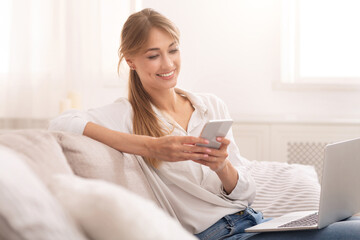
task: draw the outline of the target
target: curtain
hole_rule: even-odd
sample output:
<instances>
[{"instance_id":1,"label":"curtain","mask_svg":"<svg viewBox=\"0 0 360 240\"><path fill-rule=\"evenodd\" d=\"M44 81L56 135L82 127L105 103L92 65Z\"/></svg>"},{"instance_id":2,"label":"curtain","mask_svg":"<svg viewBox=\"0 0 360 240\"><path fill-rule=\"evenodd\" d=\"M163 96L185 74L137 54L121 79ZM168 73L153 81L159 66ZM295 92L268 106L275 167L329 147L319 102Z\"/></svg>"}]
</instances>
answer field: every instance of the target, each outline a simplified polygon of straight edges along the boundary
<instances>
[{"instance_id":1,"label":"curtain","mask_svg":"<svg viewBox=\"0 0 360 240\"><path fill-rule=\"evenodd\" d=\"M76 107L81 108L87 107L85 99L91 97L100 88L120 81L117 72L117 49L119 45L120 32L124 21L134 9L134 1L126 0L2 0L0 4L1 37L0 50L0 118L18 118L47 119L58 115L60 111L60 106L65 98L77 98Z\"/></svg>"}]
</instances>

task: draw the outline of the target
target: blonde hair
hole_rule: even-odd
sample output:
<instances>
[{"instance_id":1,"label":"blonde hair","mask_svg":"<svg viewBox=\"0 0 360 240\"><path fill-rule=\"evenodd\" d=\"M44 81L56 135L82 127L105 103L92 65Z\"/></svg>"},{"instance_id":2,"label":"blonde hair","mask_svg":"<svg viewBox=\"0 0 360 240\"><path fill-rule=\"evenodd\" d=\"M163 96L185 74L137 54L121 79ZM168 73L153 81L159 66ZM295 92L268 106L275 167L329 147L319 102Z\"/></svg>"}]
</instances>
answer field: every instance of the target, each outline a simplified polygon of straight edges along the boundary
<instances>
[{"instance_id":1,"label":"blonde hair","mask_svg":"<svg viewBox=\"0 0 360 240\"><path fill-rule=\"evenodd\" d=\"M158 28L168 33L177 42L179 42L179 32L176 26L168 19L159 13L152 9L148 8L129 16L123 27L121 34L121 41L118 53L119 57L118 68L118 73L119 71L121 62L125 58L137 55L139 53L143 50L148 39L150 29L154 27ZM128 89L128 98L133 110L133 130L134 134L151 136L154 137L161 137L170 134L163 129L164 125L161 125L160 122L152 108L151 103L151 97L144 88L136 71L131 69L130 69ZM160 161L156 159L144 157L145 161L152 166L156 168L160 165Z\"/></svg>"}]
</instances>

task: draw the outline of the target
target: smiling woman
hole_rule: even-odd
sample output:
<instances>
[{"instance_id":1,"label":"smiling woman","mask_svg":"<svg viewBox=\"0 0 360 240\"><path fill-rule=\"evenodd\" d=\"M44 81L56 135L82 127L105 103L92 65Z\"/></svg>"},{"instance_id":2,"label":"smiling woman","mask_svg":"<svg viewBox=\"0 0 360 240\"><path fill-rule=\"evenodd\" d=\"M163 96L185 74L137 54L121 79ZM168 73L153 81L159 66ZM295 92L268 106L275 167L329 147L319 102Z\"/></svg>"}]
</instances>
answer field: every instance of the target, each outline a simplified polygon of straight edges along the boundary
<instances>
[{"instance_id":1,"label":"smiling woman","mask_svg":"<svg viewBox=\"0 0 360 240\"><path fill-rule=\"evenodd\" d=\"M262 214L252 212L248 206L254 199L255 192L253 179L244 169L244 163L239 154L231 133L227 137L217 137L220 149L212 149L198 145L199 143L206 144L207 140L198 137L205 123L209 120L231 118L225 105L219 98L211 94L200 94L176 88L180 68L179 37L178 30L172 22L161 14L151 9L145 9L131 15L125 23L121 35L121 44L119 49L120 63L124 58L130 69L128 98L121 98L116 102L97 109L86 111L68 111L50 122L50 129L77 132L101 142L123 152L142 156L140 161L154 172L156 181L151 183L162 187L163 194L170 203L171 208L166 208L173 217L178 218L185 228L192 233L199 233L224 216L243 210L257 217L257 221L262 222Z\"/></svg>"},{"instance_id":2,"label":"smiling woman","mask_svg":"<svg viewBox=\"0 0 360 240\"><path fill-rule=\"evenodd\" d=\"M121 35L121 44L118 52L120 58L119 65L124 58L130 69L128 98L120 98L114 103L86 111L68 111L50 122L50 129L75 132L97 140L119 151L141 157L137 159L143 168L148 170L148 180L152 187L160 187L158 197L165 198L167 204L162 205L164 209L181 223L183 227L201 239L215 240L220 239L249 239L253 234L243 232L247 228L265 221L261 212L256 211L250 207L255 197L255 182L248 170L249 162L240 155L231 131L224 137L217 137L220 147L216 149L200 145L209 142L199 136L204 125L211 120L230 119L230 115L224 102L214 95L206 93L196 93L176 88L180 69L179 38L178 30L171 21L161 14L151 9L145 9L131 15L125 23ZM303 235L298 232L286 235L277 234L275 239L292 239L297 237L311 239L338 239L338 234L333 235L333 230L345 238L360 234L360 221L344 221L343 224L328 227L329 231L308 232ZM261 239L274 239L266 233L258 235Z\"/></svg>"},{"instance_id":3,"label":"smiling woman","mask_svg":"<svg viewBox=\"0 0 360 240\"><path fill-rule=\"evenodd\" d=\"M174 88L177 82L178 74L180 70L180 56L178 48L179 40L179 31L173 23L158 13L149 9L146 9L129 17L123 28L121 36L121 44L119 48L119 66L124 58L130 67L129 86L129 100L134 110L134 118L133 125L135 134L159 137L169 133L163 131L161 126L157 120L156 115L149 100L158 105L163 104L163 94L164 90ZM159 163L157 159L147 158L152 165L157 166ZM155 96L160 96L158 101ZM190 111L189 104L186 105Z\"/></svg>"}]
</instances>

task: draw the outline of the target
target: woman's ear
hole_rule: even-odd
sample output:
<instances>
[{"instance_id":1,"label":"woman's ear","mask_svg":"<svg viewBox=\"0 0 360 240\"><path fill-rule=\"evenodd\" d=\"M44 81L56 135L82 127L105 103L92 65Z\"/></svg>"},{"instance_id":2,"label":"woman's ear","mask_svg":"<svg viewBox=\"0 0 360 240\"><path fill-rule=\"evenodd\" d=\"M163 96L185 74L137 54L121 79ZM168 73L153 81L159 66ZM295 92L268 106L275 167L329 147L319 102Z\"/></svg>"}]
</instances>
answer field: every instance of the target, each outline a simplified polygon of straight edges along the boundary
<instances>
[{"instance_id":1,"label":"woman's ear","mask_svg":"<svg viewBox=\"0 0 360 240\"><path fill-rule=\"evenodd\" d=\"M126 59L126 61L129 66L131 70L135 70L136 68L132 60L128 59Z\"/></svg>"}]
</instances>

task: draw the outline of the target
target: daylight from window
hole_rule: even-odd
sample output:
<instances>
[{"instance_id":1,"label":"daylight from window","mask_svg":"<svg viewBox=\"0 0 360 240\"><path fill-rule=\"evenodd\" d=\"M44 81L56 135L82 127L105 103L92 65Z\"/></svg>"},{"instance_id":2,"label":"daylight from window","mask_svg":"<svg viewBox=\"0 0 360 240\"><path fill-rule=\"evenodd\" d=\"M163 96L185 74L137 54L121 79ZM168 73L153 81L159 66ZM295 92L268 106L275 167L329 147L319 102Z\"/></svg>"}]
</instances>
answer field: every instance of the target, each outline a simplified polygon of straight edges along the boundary
<instances>
[{"instance_id":1,"label":"daylight from window","mask_svg":"<svg viewBox=\"0 0 360 240\"><path fill-rule=\"evenodd\" d=\"M300 19L299 39L300 77L360 77L360 13L360 1L356 0L326 1L327 0L301 0L299 7Z\"/></svg>"},{"instance_id":2,"label":"daylight from window","mask_svg":"<svg viewBox=\"0 0 360 240\"><path fill-rule=\"evenodd\" d=\"M8 58L9 60L9 55L10 33L11 9L11 0L1 0L0 3L0 28L2 32L1 34L0 43L0 74L8 72L9 63Z\"/></svg>"},{"instance_id":3,"label":"daylight from window","mask_svg":"<svg viewBox=\"0 0 360 240\"><path fill-rule=\"evenodd\" d=\"M360 13L360 1L354 0L293 0L293 1L283 1L283 40L282 51L283 49L282 69L284 78L282 82L341 83L360 83Z\"/></svg>"}]
</instances>

